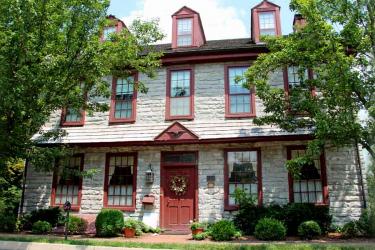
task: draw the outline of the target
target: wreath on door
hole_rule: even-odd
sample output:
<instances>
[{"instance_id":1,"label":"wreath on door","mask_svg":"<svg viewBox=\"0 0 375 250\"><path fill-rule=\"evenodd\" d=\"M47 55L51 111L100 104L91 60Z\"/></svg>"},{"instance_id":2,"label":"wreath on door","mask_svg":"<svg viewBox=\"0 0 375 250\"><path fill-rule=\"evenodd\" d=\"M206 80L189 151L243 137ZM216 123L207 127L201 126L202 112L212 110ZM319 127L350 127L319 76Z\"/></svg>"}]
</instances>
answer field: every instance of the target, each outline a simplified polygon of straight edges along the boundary
<instances>
[{"instance_id":1,"label":"wreath on door","mask_svg":"<svg viewBox=\"0 0 375 250\"><path fill-rule=\"evenodd\" d=\"M187 191L188 183L188 179L184 176L175 176L170 179L170 190L174 192L177 196L181 196L185 194Z\"/></svg>"}]
</instances>

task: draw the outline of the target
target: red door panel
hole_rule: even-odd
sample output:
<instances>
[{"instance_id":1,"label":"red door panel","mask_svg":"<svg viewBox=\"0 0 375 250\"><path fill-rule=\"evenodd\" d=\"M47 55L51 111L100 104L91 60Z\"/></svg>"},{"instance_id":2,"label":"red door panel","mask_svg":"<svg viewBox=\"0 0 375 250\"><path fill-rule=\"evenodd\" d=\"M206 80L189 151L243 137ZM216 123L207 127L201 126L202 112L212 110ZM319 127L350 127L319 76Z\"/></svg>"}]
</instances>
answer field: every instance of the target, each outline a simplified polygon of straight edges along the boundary
<instances>
[{"instance_id":1,"label":"red door panel","mask_svg":"<svg viewBox=\"0 0 375 250\"><path fill-rule=\"evenodd\" d=\"M191 220L195 219L194 218L195 196L196 183L195 176L195 167L175 167L169 166L165 168L163 182L164 197L163 202L163 224L166 229L178 231L187 231Z\"/></svg>"}]
</instances>

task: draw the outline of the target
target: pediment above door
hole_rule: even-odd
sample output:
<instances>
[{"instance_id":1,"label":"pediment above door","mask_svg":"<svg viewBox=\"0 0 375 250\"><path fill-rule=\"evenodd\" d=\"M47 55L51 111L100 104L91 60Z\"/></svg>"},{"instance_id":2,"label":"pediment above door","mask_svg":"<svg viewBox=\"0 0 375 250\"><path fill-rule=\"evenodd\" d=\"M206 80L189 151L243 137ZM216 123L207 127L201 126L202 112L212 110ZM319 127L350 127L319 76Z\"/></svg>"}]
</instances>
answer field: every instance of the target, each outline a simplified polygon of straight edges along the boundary
<instances>
[{"instance_id":1,"label":"pediment above door","mask_svg":"<svg viewBox=\"0 0 375 250\"><path fill-rule=\"evenodd\" d=\"M198 140L199 138L196 134L178 122L174 122L173 124L168 127L157 136L156 136L154 140L157 141L166 141L193 140Z\"/></svg>"}]
</instances>

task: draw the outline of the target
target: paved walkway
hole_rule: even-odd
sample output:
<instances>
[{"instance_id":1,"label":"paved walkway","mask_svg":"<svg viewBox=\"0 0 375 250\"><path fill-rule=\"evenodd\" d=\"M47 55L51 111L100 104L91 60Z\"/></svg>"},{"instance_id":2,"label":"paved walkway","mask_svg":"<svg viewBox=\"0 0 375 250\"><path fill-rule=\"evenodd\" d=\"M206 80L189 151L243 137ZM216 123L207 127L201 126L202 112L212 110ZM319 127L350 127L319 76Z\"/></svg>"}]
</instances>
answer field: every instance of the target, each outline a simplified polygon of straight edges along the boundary
<instances>
[{"instance_id":1,"label":"paved walkway","mask_svg":"<svg viewBox=\"0 0 375 250\"><path fill-rule=\"evenodd\" d=\"M140 249L146 250L144 249L146 248L134 248L118 247L114 247L92 246L84 246L61 244L38 243L30 242L24 242L4 241L0 241L0 250L142 250ZM152 250L150 249L146 249L147 250Z\"/></svg>"}]
</instances>

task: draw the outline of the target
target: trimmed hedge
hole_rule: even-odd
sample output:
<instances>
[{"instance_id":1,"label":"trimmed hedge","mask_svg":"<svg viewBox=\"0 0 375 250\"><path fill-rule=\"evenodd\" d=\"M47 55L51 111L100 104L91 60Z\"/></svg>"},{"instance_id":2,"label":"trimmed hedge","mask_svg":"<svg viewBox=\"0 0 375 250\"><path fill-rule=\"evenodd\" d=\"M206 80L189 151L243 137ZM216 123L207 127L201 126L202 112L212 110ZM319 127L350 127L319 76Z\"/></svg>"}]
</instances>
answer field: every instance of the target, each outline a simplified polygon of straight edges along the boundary
<instances>
[{"instance_id":1,"label":"trimmed hedge","mask_svg":"<svg viewBox=\"0 0 375 250\"><path fill-rule=\"evenodd\" d=\"M45 234L51 232L52 228L51 224L49 222L45 221L38 221L34 223L33 222L32 229L32 233L37 234Z\"/></svg>"},{"instance_id":2,"label":"trimmed hedge","mask_svg":"<svg viewBox=\"0 0 375 250\"><path fill-rule=\"evenodd\" d=\"M318 223L314 221L306 221L302 223L301 223L299 227L298 228L298 234L302 239L306 239L310 240L316 237L321 235L321 229Z\"/></svg>"},{"instance_id":3,"label":"trimmed hedge","mask_svg":"<svg viewBox=\"0 0 375 250\"><path fill-rule=\"evenodd\" d=\"M305 204L293 203L282 206L278 205L263 206L259 207L251 203L240 204L240 208L238 212L234 217L235 226L247 235L251 235L254 233L255 227L258 221L263 218L271 218L279 220L283 222L287 229L287 235L297 235L298 227L302 222L312 220L316 221L323 232L327 232L331 224L331 217L328 206L316 206L313 204Z\"/></svg>"},{"instance_id":4,"label":"trimmed hedge","mask_svg":"<svg viewBox=\"0 0 375 250\"><path fill-rule=\"evenodd\" d=\"M236 229L232 221L226 220L220 220L212 225L210 228L210 235L214 241L224 241L231 240L235 235L237 230Z\"/></svg>"},{"instance_id":5,"label":"trimmed hedge","mask_svg":"<svg viewBox=\"0 0 375 250\"><path fill-rule=\"evenodd\" d=\"M75 216L70 216L69 219L68 230L69 234L81 234L85 232L87 227L87 221L82 218Z\"/></svg>"},{"instance_id":6,"label":"trimmed hedge","mask_svg":"<svg viewBox=\"0 0 375 250\"><path fill-rule=\"evenodd\" d=\"M52 226L62 225L65 219L63 212L59 207L50 207L52 208L34 210L31 213L24 216L24 222L23 229L27 230L31 229L33 224L38 221L45 221L49 222Z\"/></svg>"},{"instance_id":7,"label":"trimmed hedge","mask_svg":"<svg viewBox=\"0 0 375 250\"><path fill-rule=\"evenodd\" d=\"M282 222L278 220L270 218L262 218L264 219L260 219L255 228L254 236L258 239L260 240L264 240L268 241L273 240L283 240L285 239L287 230Z\"/></svg>"},{"instance_id":8,"label":"trimmed hedge","mask_svg":"<svg viewBox=\"0 0 375 250\"><path fill-rule=\"evenodd\" d=\"M106 237L116 236L117 234L121 233L124 225L124 219L122 211L114 209L104 209L97 215L95 223L96 231L97 236Z\"/></svg>"}]
</instances>

